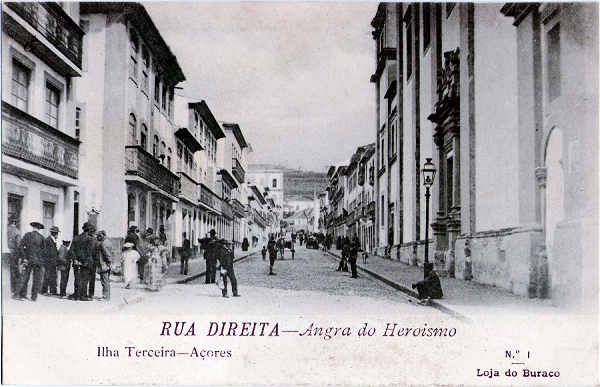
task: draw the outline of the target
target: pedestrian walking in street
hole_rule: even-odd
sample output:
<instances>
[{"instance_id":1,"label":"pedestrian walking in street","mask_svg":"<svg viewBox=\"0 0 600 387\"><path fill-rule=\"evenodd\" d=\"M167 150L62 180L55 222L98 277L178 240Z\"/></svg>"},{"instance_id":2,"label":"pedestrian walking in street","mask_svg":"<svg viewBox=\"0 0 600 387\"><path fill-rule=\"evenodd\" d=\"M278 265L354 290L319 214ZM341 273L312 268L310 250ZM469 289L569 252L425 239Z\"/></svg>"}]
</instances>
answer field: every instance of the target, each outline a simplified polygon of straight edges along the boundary
<instances>
[{"instance_id":1,"label":"pedestrian walking in street","mask_svg":"<svg viewBox=\"0 0 600 387\"><path fill-rule=\"evenodd\" d=\"M290 248L292 259L293 260L294 260L295 252L295 248L293 240L291 244L291 250Z\"/></svg>"},{"instance_id":2,"label":"pedestrian walking in street","mask_svg":"<svg viewBox=\"0 0 600 387\"><path fill-rule=\"evenodd\" d=\"M267 245L268 251L269 252L270 268L269 275L275 275L277 274L273 272L273 267L276 259L277 253L277 246L273 235Z\"/></svg>"},{"instance_id":3,"label":"pedestrian walking in street","mask_svg":"<svg viewBox=\"0 0 600 387\"><path fill-rule=\"evenodd\" d=\"M220 269L220 273L223 283L222 296L226 298L228 297L227 286L227 278L229 278L231 285L233 297L239 297L237 285L237 281L234 270L233 264L234 256L230 241L222 239L218 250L218 258Z\"/></svg>"},{"instance_id":4,"label":"pedestrian walking in street","mask_svg":"<svg viewBox=\"0 0 600 387\"><path fill-rule=\"evenodd\" d=\"M80 296L81 292L79 286L81 282L80 273L81 275L81 262L77 258L81 245L87 237L87 231L89 226L89 222L85 222L82 227L82 232L73 238L68 254L68 259L71 263L73 269L74 277L74 292L67 298L74 300L80 300Z\"/></svg>"},{"instance_id":5,"label":"pedestrian walking in street","mask_svg":"<svg viewBox=\"0 0 600 387\"><path fill-rule=\"evenodd\" d=\"M7 228L7 237L8 247L10 251L10 256L9 260L10 268L10 279L11 293L13 296L17 294L19 289L21 273L19 263L21 259L21 253L19 246L21 239L21 233L17 225L16 219L14 217L10 219L9 225Z\"/></svg>"},{"instance_id":6,"label":"pedestrian walking in street","mask_svg":"<svg viewBox=\"0 0 600 387\"><path fill-rule=\"evenodd\" d=\"M337 271L341 271L348 272L348 260L350 253L350 242L348 237L345 237L342 241L342 257L338 266Z\"/></svg>"},{"instance_id":7,"label":"pedestrian walking in street","mask_svg":"<svg viewBox=\"0 0 600 387\"><path fill-rule=\"evenodd\" d=\"M139 230L136 224L135 223L131 223L128 230L127 234L124 240L124 244L127 243L132 243L134 248L140 253L139 248L139 242L140 238L138 235Z\"/></svg>"},{"instance_id":8,"label":"pedestrian walking in street","mask_svg":"<svg viewBox=\"0 0 600 387\"><path fill-rule=\"evenodd\" d=\"M424 304L428 304L430 299L439 299L443 297L443 294L439 277L437 275L433 269L433 264L429 262L424 265L425 276L424 280L412 284L412 288L417 290L419 295L419 299L423 301Z\"/></svg>"},{"instance_id":9,"label":"pedestrian walking in street","mask_svg":"<svg viewBox=\"0 0 600 387\"><path fill-rule=\"evenodd\" d=\"M278 246L280 254L281 259L284 260L285 258L284 259L285 246L285 242L283 238L280 238L278 242Z\"/></svg>"},{"instance_id":10,"label":"pedestrian walking in street","mask_svg":"<svg viewBox=\"0 0 600 387\"><path fill-rule=\"evenodd\" d=\"M358 253L360 249L360 243L357 236L355 234L351 243L349 252L350 256L350 264L351 268L352 278L358 278L357 269L357 259Z\"/></svg>"},{"instance_id":11,"label":"pedestrian walking in street","mask_svg":"<svg viewBox=\"0 0 600 387\"><path fill-rule=\"evenodd\" d=\"M124 289L129 289L134 282L137 276L137 262L140 258L139 252L133 248L136 247L132 242L127 242L123 244L122 263L122 273L124 285Z\"/></svg>"},{"instance_id":12,"label":"pedestrian walking in street","mask_svg":"<svg viewBox=\"0 0 600 387\"><path fill-rule=\"evenodd\" d=\"M95 265L99 274L102 287L103 300L108 301L110 300L110 273L112 261L110 252L107 247L105 242L106 236L106 232L102 230L98 232L96 245L95 246Z\"/></svg>"},{"instance_id":13,"label":"pedestrian walking in street","mask_svg":"<svg viewBox=\"0 0 600 387\"><path fill-rule=\"evenodd\" d=\"M70 241L66 240L63 240L58 252L57 265L57 269L59 277L59 283L60 297L66 297L66 291L70 273L71 267L71 263L68 255L68 251L70 246Z\"/></svg>"},{"instance_id":14,"label":"pedestrian walking in street","mask_svg":"<svg viewBox=\"0 0 600 387\"><path fill-rule=\"evenodd\" d=\"M206 261L206 268L205 283L216 283L216 275L217 253L218 255L217 246L216 232L213 228L209 232L209 239L206 243L206 247L204 253L204 257Z\"/></svg>"},{"instance_id":15,"label":"pedestrian walking in street","mask_svg":"<svg viewBox=\"0 0 600 387\"><path fill-rule=\"evenodd\" d=\"M267 250L265 246L263 244L263 247L261 251L263 262L266 258Z\"/></svg>"},{"instance_id":16,"label":"pedestrian walking in street","mask_svg":"<svg viewBox=\"0 0 600 387\"><path fill-rule=\"evenodd\" d=\"M60 247L58 240L59 229L57 226L53 226L49 230L50 234L46 239L44 253L44 277L40 294L56 296L58 294L57 289L57 267L58 251Z\"/></svg>"},{"instance_id":17,"label":"pedestrian walking in street","mask_svg":"<svg viewBox=\"0 0 600 387\"><path fill-rule=\"evenodd\" d=\"M180 262L181 260L180 273L182 275L187 275L188 273L188 263L191 256L191 252L190 241L187 237L187 235L185 231L183 234L183 241L180 253Z\"/></svg>"},{"instance_id":18,"label":"pedestrian walking in street","mask_svg":"<svg viewBox=\"0 0 600 387\"><path fill-rule=\"evenodd\" d=\"M144 233L140 239L137 247L140 254L140 258L137 263L138 267L138 275L142 284L145 280L146 265L149 259L149 252L152 246L152 240L154 236L153 228L148 228Z\"/></svg>"},{"instance_id":19,"label":"pedestrian walking in street","mask_svg":"<svg viewBox=\"0 0 600 387\"><path fill-rule=\"evenodd\" d=\"M20 242L19 249L22 253L23 264L24 268L20 283L18 292L15 298L21 300L26 298L28 287L29 279L32 274L33 282L31 290L31 300L36 301L39 292L41 288L44 270L44 256L45 240L40 231L45 228L40 222L31 222L30 224L33 230L25 234Z\"/></svg>"}]
</instances>

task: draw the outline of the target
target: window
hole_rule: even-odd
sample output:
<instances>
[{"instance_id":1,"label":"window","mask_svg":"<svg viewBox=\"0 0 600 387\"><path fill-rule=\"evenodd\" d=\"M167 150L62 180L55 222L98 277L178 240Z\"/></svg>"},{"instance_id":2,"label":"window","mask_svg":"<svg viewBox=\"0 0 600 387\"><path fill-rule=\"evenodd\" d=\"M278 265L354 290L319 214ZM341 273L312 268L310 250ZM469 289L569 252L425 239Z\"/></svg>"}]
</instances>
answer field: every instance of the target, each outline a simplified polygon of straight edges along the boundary
<instances>
[{"instance_id":1,"label":"window","mask_svg":"<svg viewBox=\"0 0 600 387\"><path fill-rule=\"evenodd\" d=\"M149 66L150 64L149 55L148 51L146 47L143 47L142 52L142 63L143 67L142 72L142 90L146 91L147 93L149 90Z\"/></svg>"},{"instance_id":2,"label":"window","mask_svg":"<svg viewBox=\"0 0 600 387\"><path fill-rule=\"evenodd\" d=\"M137 122L136 118L134 114L130 114L129 119L128 141L129 146L130 145L136 145L137 143L136 136L137 126Z\"/></svg>"},{"instance_id":3,"label":"window","mask_svg":"<svg viewBox=\"0 0 600 387\"><path fill-rule=\"evenodd\" d=\"M46 85L46 122L51 126L58 128L58 119L60 99L60 91L54 86L47 82Z\"/></svg>"},{"instance_id":4,"label":"window","mask_svg":"<svg viewBox=\"0 0 600 387\"><path fill-rule=\"evenodd\" d=\"M78 140L80 138L81 132L81 109L80 107L76 107L75 114L75 136Z\"/></svg>"},{"instance_id":5,"label":"window","mask_svg":"<svg viewBox=\"0 0 600 387\"><path fill-rule=\"evenodd\" d=\"M173 110L174 94L174 88L170 86L169 90L168 109L168 117L172 119L173 119L174 109Z\"/></svg>"},{"instance_id":6,"label":"window","mask_svg":"<svg viewBox=\"0 0 600 387\"><path fill-rule=\"evenodd\" d=\"M28 107L28 93L30 78L30 70L17 61L15 60L13 63L12 86L12 101L15 106L23 111L27 111Z\"/></svg>"},{"instance_id":7,"label":"window","mask_svg":"<svg viewBox=\"0 0 600 387\"><path fill-rule=\"evenodd\" d=\"M53 202L43 201L43 224L45 229L48 229L54 225L55 203Z\"/></svg>"},{"instance_id":8,"label":"window","mask_svg":"<svg viewBox=\"0 0 600 387\"><path fill-rule=\"evenodd\" d=\"M135 221L135 213L136 199L135 194L131 193L129 194L128 195L128 224L130 224Z\"/></svg>"},{"instance_id":9,"label":"window","mask_svg":"<svg viewBox=\"0 0 600 387\"><path fill-rule=\"evenodd\" d=\"M159 139L157 135L154 136L153 149L153 155L154 157L158 157L158 153L159 149L158 150L159 144Z\"/></svg>"},{"instance_id":10,"label":"window","mask_svg":"<svg viewBox=\"0 0 600 387\"><path fill-rule=\"evenodd\" d=\"M19 230L21 227L21 213L23 200L23 196L18 195L9 193L7 196L7 216L8 222L13 220L16 222L16 226Z\"/></svg>"},{"instance_id":11,"label":"window","mask_svg":"<svg viewBox=\"0 0 600 387\"><path fill-rule=\"evenodd\" d=\"M129 75L132 79L137 80L137 76L138 68L137 70L138 62L137 56L138 50L138 40L137 36L132 29L130 32L130 52L129 71Z\"/></svg>"},{"instance_id":12,"label":"window","mask_svg":"<svg viewBox=\"0 0 600 387\"><path fill-rule=\"evenodd\" d=\"M277 188L277 180L275 177L272 181L272 188Z\"/></svg>"},{"instance_id":13,"label":"window","mask_svg":"<svg viewBox=\"0 0 600 387\"><path fill-rule=\"evenodd\" d=\"M453 203L453 156L448 156L446 162L446 203L447 209L446 207L447 214L452 207Z\"/></svg>"},{"instance_id":14,"label":"window","mask_svg":"<svg viewBox=\"0 0 600 387\"><path fill-rule=\"evenodd\" d=\"M160 79L158 75L155 75L154 82L154 101L157 103L155 104L160 104Z\"/></svg>"},{"instance_id":15,"label":"window","mask_svg":"<svg viewBox=\"0 0 600 387\"><path fill-rule=\"evenodd\" d=\"M406 67L407 81L409 80L412 74L412 55L413 45L413 41L412 20L407 24L406 31Z\"/></svg>"},{"instance_id":16,"label":"window","mask_svg":"<svg viewBox=\"0 0 600 387\"><path fill-rule=\"evenodd\" d=\"M171 167L172 151L172 149L170 148L168 148L167 163L167 167L170 171Z\"/></svg>"},{"instance_id":17,"label":"window","mask_svg":"<svg viewBox=\"0 0 600 387\"><path fill-rule=\"evenodd\" d=\"M164 111L166 111L167 101L167 88L163 82L162 91L162 95L161 106Z\"/></svg>"},{"instance_id":18,"label":"window","mask_svg":"<svg viewBox=\"0 0 600 387\"><path fill-rule=\"evenodd\" d=\"M423 51L425 52L430 45L431 35L431 3L423 3L422 6L423 28Z\"/></svg>"},{"instance_id":19,"label":"window","mask_svg":"<svg viewBox=\"0 0 600 387\"><path fill-rule=\"evenodd\" d=\"M561 94L561 78L560 55L560 25L556 24L547 34L547 79L549 100L552 101Z\"/></svg>"},{"instance_id":20,"label":"window","mask_svg":"<svg viewBox=\"0 0 600 387\"><path fill-rule=\"evenodd\" d=\"M141 147L145 150L147 150L147 128L145 124L142 124L141 126L140 143Z\"/></svg>"},{"instance_id":21,"label":"window","mask_svg":"<svg viewBox=\"0 0 600 387\"><path fill-rule=\"evenodd\" d=\"M380 223L380 225L383 229L384 224L385 210L384 206L385 204L384 195L382 195L381 198L380 206L381 210Z\"/></svg>"},{"instance_id":22,"label":"window","mask_svg":"<svg viewBox=\"0 0 600 387\"><path fill-rule=\"evenodd\" d=\"M380 150L381 154L381 164L380 169L382 169L385 165L385 142L383 138L381 140L381 146Z\"/></svg>"},{"instance_id":23,"label":"window","mask_svg":"<svg viewBox=\"0 0 600 387\"><path fill-rule=\"evenodd\" d=\"M396 135L396 122L395 118L391 120L390 133L389 145L390 143L389 156L390 158L394 156L396 153L396 143L395 139Z\"/></svg>"}]
</instances>

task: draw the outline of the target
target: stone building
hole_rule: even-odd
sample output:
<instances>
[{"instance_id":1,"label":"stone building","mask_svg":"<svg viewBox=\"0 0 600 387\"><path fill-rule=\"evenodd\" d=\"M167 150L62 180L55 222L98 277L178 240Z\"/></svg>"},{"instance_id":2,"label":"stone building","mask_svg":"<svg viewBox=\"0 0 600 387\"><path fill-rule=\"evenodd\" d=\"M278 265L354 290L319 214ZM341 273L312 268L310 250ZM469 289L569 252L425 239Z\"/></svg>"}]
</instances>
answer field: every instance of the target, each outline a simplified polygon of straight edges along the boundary
<instances>
[{"instance_id":1,"label":"stone building","mask_svg":"<svg viewBox=\"0 0 600 387\"><path fill-rule=\"evenodd\" d=\"M6 231L9 220L14 220L22 233L30 231L29 223L35 221L45 224L45 234L50 226L57 225L61 231L59 238L70 240L78 231L80 222L86 220L87 214L94 215L96 207L80 206L80 174L81 141L80 113L76 103L76 92L82 72L82 41L85 33L79 26L79 3L33 2L2 2L2 221L3 252L7 250Z\"/></svg>"},{"instance_id":2,"label":"stone building","mask_svg":"<svg viewBox=\"0 0 600 387\"><path fill-rule=\"evenodd\" d=\"M433 236L429 241L435 266L440 272L508 289L514 293L534 297L550 297L558 302L594 298L587 291L597 285L597 143L597 73L598 57L598 11L595 5L583 3L503 4L442 3L381 3L372 22L376 51L377 67L370 81L375 83L377 104L377 203L378 243L380 251L391 246L391 257L412 264L422 263L424 254L425 200L420 171L427 157L433 158L438 173L432 188L430 220Z\"/></svg>"},{"instance_id":3,"label":"stone building","mask_svg":"<svg viewBox=\"0 0 600 387\"><path fill-rule=\"evenodd\" d=\"M248 171L248 181L252 183L265 188L269 192L269 196L273 201L278 211L278 216L280 220L283 218L284 188L284 173L282 169L268 164L250 164Z\"/></svg>"},{"instance_id":4,"label":"stone building","mask_svg":"<svg viewBox=\"0 0 600 387\"><path fill-rule=\"evenodd\" d=\"M78 107L86 125L81 131L81 146L80 168L86 172L80 179L80 207L98 209L97 226L106 230L108 238L116 244L120 243L126 232L129 224L136 223L140 229L165 227L169 243L175 243L175 213L179 199L180 171L189 171L194 166L181 164L185 154L177 150L178 138L175 134L178 129L174 122L174 86L185 79L179 64L143 6L136 3L81 3L81 25L86 33L83 44L83 74L78 95ZM187 151L198 150L190 143ZM79 223L89 220L80 216Z\"/></svg>"}]
</instances>

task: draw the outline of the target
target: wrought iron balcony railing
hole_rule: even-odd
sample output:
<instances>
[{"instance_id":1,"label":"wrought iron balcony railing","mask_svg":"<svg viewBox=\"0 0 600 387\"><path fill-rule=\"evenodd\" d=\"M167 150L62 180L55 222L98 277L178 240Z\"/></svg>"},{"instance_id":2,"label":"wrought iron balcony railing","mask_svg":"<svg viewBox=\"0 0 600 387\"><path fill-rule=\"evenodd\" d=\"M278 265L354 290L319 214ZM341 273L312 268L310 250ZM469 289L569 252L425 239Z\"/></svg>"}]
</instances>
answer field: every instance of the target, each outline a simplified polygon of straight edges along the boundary
<instances>
[{"instance_id":1,"label":"wrought iron balcony railing","mask_svg":"<svg viewBox=\"0 0 600 387\"><path fill-rule=\"evenodd\" d=\"M210 190L205 186L201 184L200 187L200 199L199 197L200 202L211 208L216 210L218 205L218 202L220 202L220 200L217 195Z\"/></svg>"},{"instance_id":2,"label":"wrought iron balcony railing","mask_svg":"<svg viewBox=\"0 0 600 387\"><path fill-rule=\"evenodd\" d=\"M130 145L125 147L125 169L127 175L131 175L138 176L161 189L171 195L177 196L179 192L179 178L167 168L160 163L157 159L147 152L140 145Z\"/></svg>"},{"instance_id":3,"label":"wrought iron balcony railing","mask_svg":"<svg viewBox=\"0 0 600 387\"><path fill-rule=\"evenodd\" d=\"M78 179L79 141L56 129L3 101L2 106L2 153L28 162L67 176Z\"/></svg>"},{"instance_id":4,"label":"wrought iron balcony railing","mask_svg":"<svg viewBox=\"0 0 600 387\"><path fill-rule=\"evenodd\" d=\"M63 54L81 69L82 67L82 41L84 33L79 27L64 11L57 3L49 2L7 2L6 5L26 21L49 41Z\"/></svg>"},{"instance_id":5,"label":"wrought iron balcony railing","mask_svg":"<svg viewBox=\"0 0 600 387\"><path fill-rule=\"evenodd\" d=\"M235 178L242 184L245 180L245 171L240 163L237 158L232 158L232 172Z\"/></svg>"}]
</instances>

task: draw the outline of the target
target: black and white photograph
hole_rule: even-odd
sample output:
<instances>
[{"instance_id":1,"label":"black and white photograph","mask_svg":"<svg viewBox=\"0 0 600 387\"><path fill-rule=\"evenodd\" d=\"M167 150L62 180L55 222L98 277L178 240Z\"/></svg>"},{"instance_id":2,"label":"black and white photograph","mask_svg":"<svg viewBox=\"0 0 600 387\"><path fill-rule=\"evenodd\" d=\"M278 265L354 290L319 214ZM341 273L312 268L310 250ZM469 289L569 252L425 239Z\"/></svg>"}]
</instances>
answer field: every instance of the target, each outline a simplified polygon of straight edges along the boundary
<instances>
[{"instance_id":1,"label":"black and white photograph","mask_svg":"<svg viewBox=\"0 0 600 387\"><path fill-rule=\"evenodd\" d=\"M598 322L599 298L599 4L594 2L491 3L487 2L263 1L30 2L2 1L1 283L1 384L22 385L375 386L447 385L594 386L599 384Z\"/></svg>"}]
</instances>

